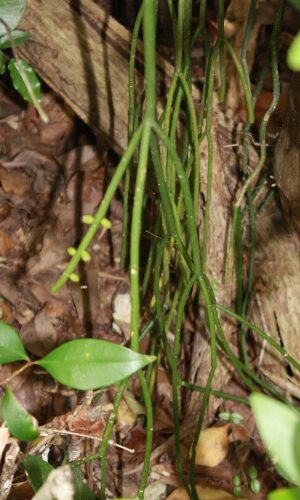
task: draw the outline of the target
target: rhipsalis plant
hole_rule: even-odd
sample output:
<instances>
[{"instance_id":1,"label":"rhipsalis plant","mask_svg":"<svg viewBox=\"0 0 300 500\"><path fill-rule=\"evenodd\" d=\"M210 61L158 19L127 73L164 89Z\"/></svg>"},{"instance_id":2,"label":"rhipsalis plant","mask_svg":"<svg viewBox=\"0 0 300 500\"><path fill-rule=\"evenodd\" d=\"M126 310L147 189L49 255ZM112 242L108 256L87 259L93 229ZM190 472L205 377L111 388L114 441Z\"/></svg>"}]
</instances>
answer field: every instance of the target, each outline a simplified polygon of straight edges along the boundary
<instances>
[{"instance_id":1,"label":"rhipsalis plant","mask_svg":"<svg viewBox=\"0 0 300 500\"><path fill-rule=\"evenodd\" d=\"M195 466L196 448L210 395L217 366L217 350L221 350L233 366L241 381L251 390L255 384L271 394L284 399L277 391L251 369L248 358L246 331L251 328L299 370L299 364L265 332L245 320L253 287L256 208L253 203L254 191L266 159L266 127L279 99L279 84L277 58L277 44L285 1L280 0L274 21L266 63L262 69L257 87L253 92L247 66L247 54L251 30L255 15L255 0L251 1L241 54L237 54L224 34L224 0L218 2L218 35L211 41L205 22L206 1L202 0L195 6L192 0L168 1L171 29L174 42L174 70L162 113L157 114L156 50L157 0L144 0L138 13L132 35L129 72L129 103L128 146L117 167L94 217L86 216L84 222L90 225L78 247L68 250L71 258L64 271L51 290L56 293L68 280L78 281L77 265L87 258L91 242L105 219L111 200L124 177L124 218L121 262L125 265L129 261L131 300L131 350L139 352L143 318L142 311L147 306L153 320L150 352L159 354L160 359L165 359L171 373L176 464L180 481L191 499L197 499ZM214 91L216 73L220 75L219 101L223 101L226 93L224 59L225 50L231 58L238 73L245 96L247 115L244 131L243 154L243 183L238 191L234 204L228 240L226 277L230 278L235 267L237 275L237 310L234 312L217 304L213 284L207 276L213 197L214 150L212 134ZM205 311L206 332L209 338L210 361L205 388L182 382L179 371L185 312L190 299ZM195 426L188 474L185 469L181 451L180 425L182 408L179 391L183 386L201 393L198 418ZM146 376L142 370L137 371L146 410L146 442L143 466L137 498L143 498L149 472L153 427L153 415L151 395L155 382L156 372L152 365L148 365ZM255 104L271 64L274 92L273 99L261 123L259 134L260 147L258 163L254 170L249 170L249 132L254 120ZM193 99L191 52L197 36L203 37L205 52L205 78L198 109ZM154 236L149 246L145 245L146 263L141 258L142 231L147 227L146 207L151 204L147 184L148 179L155 179L157 195L155 224L147 231ZM235 318L241 326L240 344L242 360L236 355L227 339L219 316L220 312ZM138 37L143 27L145 87L140 92L135 79L135 61ZM247 261L241 257L243 224L250 228L251 247ZM104 444L101 449L102 476L100 498L104 500L106 483L106 448ZM199 149L204 140L207 144L207 166L204 175ZM205 197L200 235L198 222L201 190ZM192 26L193 9L199 8L198 25ZM250 479L252 489L257 491L260 487L255 476ZM133 206L129 202L130 189L134 193ZM201 173L205 176L205 187L200 186ZM115 400L115 410L120 400L119 393ZM108 426L106 430L107 440L112 428ZM187 118L181 121L182 110Z\"/></svg>"},{"instance_id":2,"label":"rhipsalis plant","mask_svg":"<svg viewBox=\"0 0 300 500\"><path fill-rule=\"evenodd\" d=\"M266 127L279 99L279 83L277 57L277 46L284 1L279 0L268 48L268 56L259 76L257 87L253 91L247 65L249 38L255 15L255 0L251 0L241 53L237 53L224 35L224 0L218 1L217 36L211 38L205 22L206 1L194 2L190 0L167 1L170 13L170 29L174 43L174 70L162 110L157 98L156 59L157 0L143 0L132 35L129 71L129 100L128 147L119 161L96 214L84 214L81 220L88 228L77 248L71 246L66 250L71 259L51 290L55 293L69 280L79 284L78 264L90 261L90 246L99 228L110 230L111 223L106 217L113 197L124 179L124 218L121 262L129 267L131 302L131 326L130 349L97 339L79 339L62 344L39 361L30 361L16 332L4 323L0 324L0 364L19 360L26 363L21 370L38 365L63 384L82 390L94 389L119 383L111 416L104 431L103 440L96 454L86 460L100 460L101 470L100 499L106 499L107 449L115 418L129 376L137 372L144 407L146 436L144 458L136 499L143 500L149 474L153 433L152 395L157 375L155 360L161 360L168 368L172 382L172 409L173 413L176 463L179 479L191 499L197 500L196 475L196 449L211 394L247 404L247 400L212 388L219 352L229 361L242 384L252 392L254 385L283 400L283 396L252 369L248 358L247 329L252 330L288 361L295 370L299 371L299 363L266 332L245 320L253 287L256 207L254 201L266 155ZM208 277L209 254L213 205L213 178L215 162L213 140L213 107L216 100L223 102L226 91L224 59L225 51L232 60L240 79L245 98L246 119L243 133L242 180L233 203L226 256L226 278L231 277L234 269L236 273L236 312L217 303L214 280ZM184 318L189 305L206 313L201 316L207 341L206 384L202 387L182 381L180 371L183 350ZM16 401L11 390L7 387L3 403L3 416L10 431L21 440L31 439L38 434L38 426ZM254 120L255 104L270 66L274 91L272 101L264 116L259 129L260 144L256 169L249 169L250 130ZM181 452L182 389L199 393L199 407L192 438L189 467L186 468ZM192 82L191 51L199 35L203 41L205 62L205 79L201 89L200 102L195 105ZM40 98L36 81L29 81L32 73L26 65L16 59L8 65L16 87L30 102L34 91L36 100ZM0 15L3 19L3 44L17 45L19 35L13 34L24 8L24 2L11 2L13 22L1 12L7 2L0 2ZM242 358L232 346L223 330L221 314L234 319L240 327L239 346ZM144 41L144 86L142 90L135 80L135 59L141 27ZM52 471L42 462L29 457L24 463L35 489L41 486L41 481L36 479L35 470L44 478ZM250 245L248 259L243 258L243 229L249 229ZM149 355L141 354L141 340L151 331ZM240 420L239 414L224 411L222 418L236 425ZM253 469L249 481L252 491L258 492L260 485ZM154 236L149 243L143 243L143 256L141 251L143 230ZM205 141L207 145L207 160L205 166L199 150ZM153 202L147 185L153 184L157 196ZM197 26L193 25L193 9L199 9ZM150 327L144 325L144 309L150 317ZM215 90L216 74L220 79L218 94ZM240 484L236 478L235 491L240 494ZM154 214L149 224L148 206ZM133 192L132 206L128 195ZM201 192L206 202L201 202Z\"/></svg>"}]
</instances>

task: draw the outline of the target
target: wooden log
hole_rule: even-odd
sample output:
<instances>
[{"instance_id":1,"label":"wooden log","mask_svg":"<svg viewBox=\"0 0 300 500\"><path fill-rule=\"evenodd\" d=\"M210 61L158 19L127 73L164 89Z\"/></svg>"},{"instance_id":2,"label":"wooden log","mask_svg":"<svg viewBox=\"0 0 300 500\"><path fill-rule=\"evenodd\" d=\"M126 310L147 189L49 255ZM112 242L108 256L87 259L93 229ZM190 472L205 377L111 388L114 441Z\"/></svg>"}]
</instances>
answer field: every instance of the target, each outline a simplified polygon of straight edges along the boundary
<instances>
[{"instance_id":1,"label":"wooden log","mask_svg":"<svg viewBox=\"0 0 300 500\"><path fill-rule=\"evenodd\" d=\"M20 24L20 28L30 32L32 36L31 40L18 48L19 55L30 62L42 79L57 93L61 95L78 116L98 134L102 134L117 152L121 152L126 148L127 138L128 90L128 69L130 33L102 8L92 0L27 0L27 4L25 14ZM164 82L167 74L171 76L174 68L164 60L158 58L158 78L160 83ZM137 57L137 79L140 83L143 78L143 46L139 43Z\"/></svg>"}]
</instances>

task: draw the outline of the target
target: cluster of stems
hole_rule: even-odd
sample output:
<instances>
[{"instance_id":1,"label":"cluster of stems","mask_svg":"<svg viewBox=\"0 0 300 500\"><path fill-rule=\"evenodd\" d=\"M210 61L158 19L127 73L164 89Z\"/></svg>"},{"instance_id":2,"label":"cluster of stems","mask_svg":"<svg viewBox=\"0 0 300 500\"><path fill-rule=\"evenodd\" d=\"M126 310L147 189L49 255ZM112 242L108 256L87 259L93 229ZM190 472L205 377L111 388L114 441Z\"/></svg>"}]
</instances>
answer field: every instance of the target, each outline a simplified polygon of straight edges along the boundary
<instances>
[{"instance_id":1,"label":"cluster of stems","mask_svg":"<svg viewBox=\"0 0 300 500\"><path fill-rule=\"evenodd\" d=\"M300 370L299 364L265 332L248 322L245 318L253 284L256 209L254 203L259 177L266 158L266 125L278 101L279 89L277 63L277 43L284 2L280 0L270 42L270 54L262 71L256 90L252 93L246 57L257 1L251 0L241 55L237 54L224 35L224 0L219 0L218 17L218 35L214 43L210 41L205 22L206 0L200 0L198 24L192 32L193 0L178 0L176 9L172 0L168 0L174 43L174 71L162 115L157 116L156 42L157 0L144 0L138 14L132 36L129 71L129 92L128 147L117 167L97 212L93 218L85 235L72 257L65 271L52 288L56 292L74 273L103 221L116 190L124 176L124 216L121 261L125 267L129 263L131 298L131 349L139 352L141 338L151 332L150 350L168 363L172 380L173 411L177 469L180 479L191 499L197 499L195 472L196 448L210 395L231 399L247 404L247 400L219 391L212 391L212 384L217 365L218 351L224 352L239 377L250 390L257 385L277 397L283 398L250 368L247 353L246 333L250 328L287 359L295 369ZM212 117L216 70L220 76L219 102L224 101L226 91L224 57L225 49L233 60L244 91L248 114L243 137L244 180L234 205L228 248L227 277L231 275L234 259L237 278L237 307L235 312L216 303L213 288L206 274L209 243L212 198L213 156ZM179 369L185 312L191 296L204 306L206 323L210 345L210 369L205 387L199 387L182 380ZM152 446L153 424L152 393L155 387L157 367L151 366L137 374L146 411L146 437L144 461L136 499L143 499L149 473ZM251 174L249 168L249 132L254 119L255 104L271 62L274 90L273 101L261 123L259 134L260 155L257 167ZM180 390L196 390L201 396L199 415L192 443L189 470L187 474L181 451L180 427L182 418ZM205 55L205 79L198 113L193 98L191 56L193 45L199 37L204 41ZM120 385L115 398L113 411L106 428L99 452L102 474L100 498L105 499L107 446L123 391L128 381ZM233 317L240 326L242 359L235 354L225 336L220 319L220 313ZM197 223L199 218L201 165L199 149L203 140L207 140L207 152L205 206L201 236ZM145 82L144 91L138 95L135 79L135 60L137 41L143 25ZM244 269L242 252L243 231L245 227L249 228L251 245L248 274ZM147 189L147 179L155 178L159 199L153 202ZM141 241L146 229L154 235L149 245L145 245L147 256L141 256ZM151 325L142 331L143 309L147 304L151 310ZM148 228L145 206L155 211L155 224ZM129 193L132 186L134 191L133 206L129 202ZM180 117L183 109L186 118L183 122Z\"/></svg>"}]
</instances>

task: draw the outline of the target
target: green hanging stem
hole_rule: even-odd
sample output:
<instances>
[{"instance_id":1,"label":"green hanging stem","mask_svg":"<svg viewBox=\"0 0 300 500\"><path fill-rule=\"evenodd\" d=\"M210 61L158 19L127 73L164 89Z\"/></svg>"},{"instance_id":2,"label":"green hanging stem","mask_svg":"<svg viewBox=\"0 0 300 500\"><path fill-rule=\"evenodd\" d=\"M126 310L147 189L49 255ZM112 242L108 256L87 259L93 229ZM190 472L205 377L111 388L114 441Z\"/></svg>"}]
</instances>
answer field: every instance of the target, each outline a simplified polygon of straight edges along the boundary
<instances>
[{"instance_id":1,"label":"green hanging stem","mask_svg":"<svg viewBox=\"0 0 300 500\"><path fill-rule=\"evenodd\" d=\"M145 190L145 184L147 172L152 126L156 119L156 16L157 2L152 0L144 0L143 6L144 10L143 24L144 40L145 76L145 109L142 130L141 142L139 154L139 160L137 168L136 180L132 218L130 246L130 272L131 294L131 348L135 351L139 351L140 306L140 245L141 235L143 202ZM149 471L153 434L153 414L151 396L143 372L139 370L138 375L141 387L146 410L147 423L146 426L146 444L144 461L140 484L137 495L138 499L143 499L148 477Z\"/></svg>"},{"instance_id":2,"label":"green hanging stem","mask_svg":"<svg viewBox=\"0 0 300 500\"><path fill-rule=\"evenodd\" d=\"M224 39L224 43L230 54L236 67L243 89L246 101L247 108L248 114L248 119L250 124L254 123L254 113L252 101L251 89L250 85L248 81L247 75L245 75L244 70L239 58L234 49L228 40Z\"/></svg>"},{"instance_id":3,"label":"green hanging stem","mask_svg":"<svg viewBox=\"0 0 300 500\"><path fill-rule=\"evenodd\" d=\"M135 88L136 90L135 66L136 52L138 39L138 35L140 30L143 17L143 3L138 13L132 35L130 50L129 63L128 94L129 98L128 119L128 141L129 143L135 129L135 119L137 115L136 96ZM131 173L128 167L125 174L123 198L124 207L123 210L122 233L121 250L120 262L122 267L125 267L127 254L128 236L129 212L129 194Z\"/></svg>"},{"instance_id":4,"label":"green hanging stem","mask_svg":"<svg viewBox=\"0 0 300 500\"><path fill-rule=\"evenodd\" d=\"M218 5L218 36L217 43L219 50L219 55L220 77L221 83L219 95L219 99L220 103L223 103L225 98L226 84L225 68L224 53L224 0L219 0Z\"/></svg>"},{"instance_id":5,"label":"green hanging stem","mask_svg":"<svg viewBox=\"0 0 300 500\"><path fill-rule=\"evenodd\" d=\"M105 500L106 496L105 494L107 473L107 458L106 460L107 449L112 431L116 420L117 414L118 409L121 402L122 396L128 382L126 378L119 386L114 399L113 407L111 412L103 434L102 442L99 449L99 456L101 468L101 484L99 498L101 500Z\"/></svg>"},{"instance_id":6,"label":"green hanging stem","mask_svg":"<svg viewBox=\"0 0 300 500\"><path fill-rule=\"evenodd\" d=\"M86 251L98 230L106 214L112 199L129 164L136 150L141 138L142 132L142 126L140 126L134 134L130 142L126 151L120 161L117 167L114 175L109 185L101 203L94 217L91 218L92 223L86 233L78 247L75 254L70 261L65 270L60 277L52 287L51 290L54 293L60 290L61 287L69 280L71 275L73 274L82 258L82 254Z\"/></svg>"}]
</instances>

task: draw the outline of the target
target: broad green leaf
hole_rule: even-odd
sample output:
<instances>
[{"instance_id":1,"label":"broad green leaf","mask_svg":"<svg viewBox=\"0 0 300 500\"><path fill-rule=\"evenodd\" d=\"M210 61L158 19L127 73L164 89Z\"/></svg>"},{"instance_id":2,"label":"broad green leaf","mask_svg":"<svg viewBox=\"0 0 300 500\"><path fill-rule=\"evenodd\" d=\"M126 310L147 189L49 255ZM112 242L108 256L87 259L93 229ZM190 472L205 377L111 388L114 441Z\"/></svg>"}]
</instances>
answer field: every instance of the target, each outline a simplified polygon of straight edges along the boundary
<instances>
[{"instance_id":1,"label":"broad green leaf","mask_svg":"<svg viewBox=\"0 0 300 500\"><path fill-rule=\"evenodd\" d=\"M5 57L3 52L1 50L0 52L0 75L3 75L4 74L6 70Z\"/></svg>"},{"instance_id":2,"label":"broad green leaf","mask_svg":"<svg viewBox=\"0 0 300 500\"><path fill-rule=\"evenodd\" d=\"M34 423L33 418L18 402L14 396L11 388L7 385L3 398L2 407L3 419L7 426L11 434L21 441L30 441L36 438L39 434L38 429Z\"/></svg>"},{"instance_id":3,"label":"broad green leaf","mask_svg":"<svg viewBox=\"0 0 300 500\"><path fill-rule=\"evenodd\" d=\"M33 69L26 61L22 60L16 61L13 57L9 62L8 66L13 85L16 90L20 93L24 100L34 104L22 75L22 67L26 76L26 80L27 80L37 101L40 102L41 100L41 87L40 82L36 74Z\"/></svg>"},{"instance_id":4,"label":"broad green leaf","mask_svg":"<svg viewBox=\"0 0 300 500\"><path fill-rule=\"evenodd\" d=\"M300 32L298 32L291 44L288 50L287 55L287 63L290 69L294 71L300 71Z\"/></svg>"},{"instance_id":5,"label":"broad green leaf","mask_svg":"<svg viewBox=\"0 0 300 500\"><path fill-rule=\"evenodd\" d=\"M57 348L40 360L35 362L46 370L57 380L61 383L76 389L85 390L107 387L128 377L132 374L155 360L155 356L142 355L122 346L113 343L98 339L78 339L65 343Z\"/></svg>"},{"instance_id":6,"label":"broad green leaf","mask_svg":"<svg viewBox=\"0 0 300 500\"><path fill-rule=\"evenodd\" d=\"M27 360L29 359L25 351L22 343L20 339L18 334L14 328L2 321L0 321L0 364L7 363L15 361L23 360Z\"/></svg>"},{"instance_id":7,"label":"broad green leaf","mask_svg":"<svg viewBox=\"0 0 300 500\"><path fill-rule=\"evenodd\" d=\"M256 421L258 429L266 447L268 453L278 472L290 482L298 486L300 485L300 449L300 417L298 413L284 404L276 400L259 393L254 393L249 398Z\"/></svg>"},{"instance_id":8,"label":"broad green leaf","mask_svg":"<svg viewBox=\"0 0 300 500\"><path fill-rule=\"evenodd\" d=\"M0 18L4 20L4 21L8 26L11 30L14 30L19 22L23 14L25 8L26 0L0 0ZM4 24L0 21L0 35L8 33Z\"/></svg>"},{"instance_id":9,"label":"broad green leaf","mask_svg":"<svg viewBox=\"0 0 300 500\"><path fill-rule=\"evenodd\" d=\"M32 455L27 455L23 457L22 456L21 461L26 471L33 490L34 492L38 491L43 484L46 480L49 474L54 468L47 462L41 459L40 457Z\"/></svg>"},{"instance_id":10,"label":"broad green leaf","mask_svg":"<svg viewBox=\"0 0 300 500\"><path fill-rule=\"evenodd\" d=\"M74 500L96 500L96 498L93 492L92 491L82 480L79 467L77 467L72 470L75 489Z\"/></svg>"},{"instance_id":11,"label":"broad green leaf","mask_svg":"<svg viewBox=\"0 0 300 500\"><path fill-rule=\"evenodd\" d=\"M268 496L268 500L299 500L300 498L300 488L283 488L285 489L281 489L271 492Z\"/></svg>"},{"instance_id":12,"label":"broad green leaf","mask_svg":"<svg viewBox=\"0 0 300 500\"><path fill-rule=\"evenodd\" d=\"M11 32L11 37L13 40L15 45L19 45L22 44L27 41L31 37L30 33L23 31L19 30L15 30ZM6 49L11 47L11 41L10 37L6 34L0 37L0 49Z\"/></svg>"},{"instance_id":13,"label":"broad green leaf","mask_svg":"<svg viewBox=\"0 0 300 500\"><path fill-rule=\"evenodd\" d=\"M292 5L299 10L300 10L300 0L289 0Z\"/></svg>"}]
</instances>

